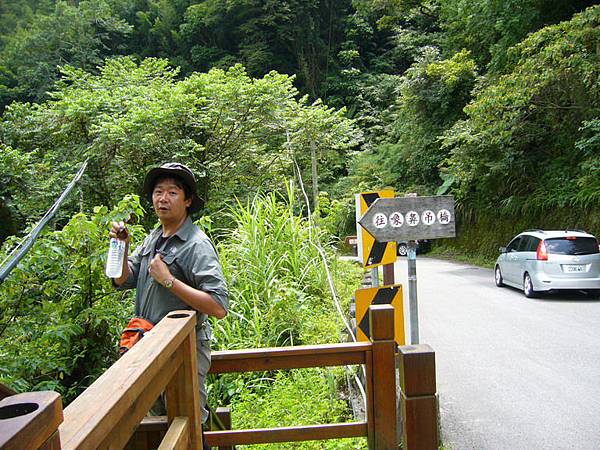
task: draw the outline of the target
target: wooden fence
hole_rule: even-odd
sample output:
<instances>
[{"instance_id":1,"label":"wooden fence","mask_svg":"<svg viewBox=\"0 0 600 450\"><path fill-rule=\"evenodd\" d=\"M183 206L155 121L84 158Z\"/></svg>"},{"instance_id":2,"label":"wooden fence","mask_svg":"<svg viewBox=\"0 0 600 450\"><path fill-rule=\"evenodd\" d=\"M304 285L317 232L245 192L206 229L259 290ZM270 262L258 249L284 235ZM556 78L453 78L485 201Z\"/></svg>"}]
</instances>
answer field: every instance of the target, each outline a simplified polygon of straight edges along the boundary
<instances>
[{"instance_id":1,"label":"wooden fence","mask_svg":"<svg viewBox=\"0 0 600 450\"><path fill-rule=\"evenodd\" d=\"M179 311L168 315L136 345L101 376L63 411L59 395L53 392L38 392L13 395L0 400L0 449L89 449L150 448L148 433L159 432L163 437L159 449L202 449L195 343L195 312ZM207 431L205 437L208 445L226 448L244 444L301 441L366 436L370 449L392 449L398 446L396 395L396 362L394 337L393 308L389 305L370 306L371 342L214 352L211 373L242 372L362 364L366 366L367 418L361 422L265 429ZM403 422L402 433L406 449L437 449L437 410L435 396L435 369L433 352L426 346L399 347L400 380L403 388L402 402ZM144 418L162 390L167 394L167 419Z\"/></svg>"}]
</instances>

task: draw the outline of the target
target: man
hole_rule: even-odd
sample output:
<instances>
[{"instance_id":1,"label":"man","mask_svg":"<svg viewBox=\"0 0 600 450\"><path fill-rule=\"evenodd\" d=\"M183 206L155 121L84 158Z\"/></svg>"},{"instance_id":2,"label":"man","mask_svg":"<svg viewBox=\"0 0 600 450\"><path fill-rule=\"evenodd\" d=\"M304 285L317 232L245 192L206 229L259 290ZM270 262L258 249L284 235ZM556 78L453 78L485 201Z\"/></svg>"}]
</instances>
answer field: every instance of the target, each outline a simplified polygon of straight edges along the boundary
<instances>
[{"instance_id":1,"label":"man","mask_svg":"<svg viewBox=\"0 0 600 450\"><path fill-rule=\"evenodd\" d=\"M192 309L198 312L197 338L198 374L199 378L202 421L207 420L205 378L210 366L210 341L212 334L207 316L213 316L219 319L224 318L228 311L228 295L224 278L215 248L207 236L191 221L189 214L199 210L202 204L197 194L196 180L192 172L187 166L177 163L168 163L149 171L145 178L143 192L151 200L161 226L149 234L142 244L124 261L122 276L113 280L118 289L136 288L135 315L156 324L173 310ZM129 238L125 223L114 222L109 235L125 241L128 250Z\"/></svg>"}]
</instances>

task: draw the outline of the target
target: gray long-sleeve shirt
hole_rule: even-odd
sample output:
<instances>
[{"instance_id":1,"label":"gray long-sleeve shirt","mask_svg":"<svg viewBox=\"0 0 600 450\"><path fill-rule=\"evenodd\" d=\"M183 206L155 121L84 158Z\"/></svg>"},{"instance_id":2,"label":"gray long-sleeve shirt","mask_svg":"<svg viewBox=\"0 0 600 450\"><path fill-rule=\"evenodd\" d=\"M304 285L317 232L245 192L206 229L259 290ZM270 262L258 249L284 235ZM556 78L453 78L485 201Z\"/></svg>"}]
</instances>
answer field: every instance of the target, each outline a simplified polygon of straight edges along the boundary
<instances>
[{"instance_id":1,"label":"gray long-sleeve shirt","mask_svg":"<svg viewBox=\"0 0 600 450\"><path fill-rule=\"evenodd\" d=\"M208 237L188 217L181 227L169 239L162 250L163 258L173 276L194 288L209 293L227 312L229 307L227 288L216 250ZM149 264L155 254L157 241L163 232L160 227L150 233L143 242L128 259L130 276L118 289L136 288L135 305L135 315L156 324L169 313L175 310L193 309L170 291L154 280L148 272ZM206 314L198 313L197 340L211 340L212 331Z\"/></svg>"}]
</instances>

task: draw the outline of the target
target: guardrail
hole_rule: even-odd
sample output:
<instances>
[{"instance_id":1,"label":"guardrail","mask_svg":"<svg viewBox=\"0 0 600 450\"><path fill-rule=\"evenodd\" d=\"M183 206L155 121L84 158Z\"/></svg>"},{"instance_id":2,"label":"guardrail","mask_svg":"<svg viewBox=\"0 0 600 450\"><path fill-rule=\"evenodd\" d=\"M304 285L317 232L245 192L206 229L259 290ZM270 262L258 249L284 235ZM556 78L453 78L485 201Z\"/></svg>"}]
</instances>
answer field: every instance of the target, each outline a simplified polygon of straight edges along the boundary
<instances>
[{"instance_id":1,"label":"guardrail","mask_svg":"<svg viewBox=\"0 0 600 450\"><path fill-rule=\"evenodd\" d=\"M146 448L143 430L167 430L159 448L202 448L195 343L195 312L179 311L169 315L158 324L136 345L101 376L63 411L59 394L52 392L38 392L13 395L0 401L0 449L46 449L125 448ZM375 305L370 307L371 342L214 352L211 373L241 372L361 364L366 365L367 421L358 422L266 429L211 431L205 433L206 444L223 448L237 445L367 436L369 449L392 449L398 446L396 395L396 365L393 316L393 308L389 305ZM399 352L400 378L403 389L402 399L404 448L437 449L437 410L435 394L435 372L433 352L426 346L405 346ZM151 418L155 425L139 425L163 389L167 397L167 420Z\"/></svg>"}]
</instances>

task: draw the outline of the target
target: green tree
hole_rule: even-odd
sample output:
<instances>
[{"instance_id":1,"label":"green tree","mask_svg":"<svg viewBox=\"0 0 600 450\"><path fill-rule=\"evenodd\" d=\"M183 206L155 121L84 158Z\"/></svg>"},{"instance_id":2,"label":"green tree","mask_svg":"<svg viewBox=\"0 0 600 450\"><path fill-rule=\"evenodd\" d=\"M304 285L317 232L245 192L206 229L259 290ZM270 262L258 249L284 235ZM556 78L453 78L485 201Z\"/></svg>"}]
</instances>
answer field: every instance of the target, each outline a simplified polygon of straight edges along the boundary
<instances>
[{"instance_id":1,"label":"green tree","mask_svg":"<svg viewBox=\"0 0 600 450\"><path fill-rule=\"evenodd\" d=\"M29 190L33 177L30 171L30 159L28 154L23 155L18 151L0 142L0 244L8 236L14 234L18 231L17 222L18 210L15 204L15 200L28 195Z\"/></svg>"},{"instance_id":2,"label":"green tree","mask_svg":"<svg viewBox=\"0 0 600 450\"><path fill-rule=\"evenodd\" d=\"M569 206L598 207L597 195L592 195L585 182L597 169L596 136L598 129L596 121L599 115L598 58L600 7L593 7L576 16L570 21L545 28L531 35L511 51L510 58L515 61L513 70L494 81L481 80L476 97L465 109L468 118L457 122L443 137L443 148L450 152L447 167L460 183L456 193L461 201L472 209L484 211L498 210L518 214L545 211ZM597 183L592 183L592 191L597 187Z\"/></svg>"},{"instance_id":3,"label":"green tree","mask_svg":"<svg viewBox=\"0 0 600 450\"><path fill-rule=\"evenodd\" d=\"M5 0L0 5L0 48L4 47L4 39L18 28L31 21L36 12L42 12L49 13L53 8L55 0Z\"/></svg>"},{"instance_id":4,"label":"green tree","mask_svg":"<svg viewBox=\"0 0 600 450\"><path fill-rule=\"evenodd\" d=\"M19 391L44 390L58 390L68 403L117 359L117 337L132 312L130 294L115 291L104 274L104 267L107 248L107 234L110 220L122 220L128 217L133 223L143 214L137 197L128 196L111 211L106 207L97 207L91 215L75 214L61 231L51 231L41 235L28 254L0 287L0 382L8 383ZM135 242L140 242L144 230L138 224L130 227ZM10 239L5 244L2 253L2 260L10 248L15 245L17 239Z\"/></svg>"},{"instance_id":5,"label":"green tree","mask_svg":"<svg viewBox=\"0 0 600 450\"><path fill-rule=\"evenodd\" d=\"M320 100L308 106L305 96L292 115L292 119L286 126L285 130L287 139L286 146L291 153L301 169L310 167L310 178L302 176L305 180L311 179L312 191L313 212L318 207L319 185L319 179L328 185L333 184L346 170L345 160L349 149L357 147L361 140L362 135L354 126L353 122L344 117L345 113L344 109L338 111L323 104ZM318 170L319 162L322 162L322 170Z\"/></svg>"},{"instance_id":6,"label":"green tree","mask_svg":"<svg viewBox=\"0 0 600 450\"><path fill-rule=\"evenodd\" d=\"M300 88L314 99L323 94L322 86L330 69L331 56L336 53L343 35L343 20L350 5L348 0L337 2L329 0L294 0L290 1L274 0L265 1L247 0L226 1L222 0L208 0L190 6L185 14L185 19L181 26L181 34L189 50L188 58L195 69L206 70L213 66L226 68L236 62L241 62L253 76L260 76L272 70L296 74Z\"/></svg>"},{"instance_id":7,"label":"green tree","mask_svg":"<svg viewBox=\"0 0 600 450\"><path fill-rule=\"evenodd\" d=\"M112 42L130 33L129 25L114 16L108 4L104 0L81 1L77 7L62 1L57 2L54 10L50 13L39 12L34 15L30 22L19 25L13 33L5 37L4 45L0 54L0 108L14 100L40 101L46 98L46 94L59 77L57 66L68 64L87 70L92 70L102 62L103 57L120 49Z\"/></svg>"},{"instance_id":8,"label":"green tree","mask_svg":"<svg viewBox=\"0 0 600 450\"><path fill-rule=\"evenodd\" d=\"M396 189L416 191L423 194L432 192L441 182L439 166L448 155L448 151L442 147L437 137L463 116L462 108L470 100L470 93L475 81L475 64L466 51L460 52L445 60L441 59L438 50L429 46L401 79L398 97L395 108L390 115L389 131L385 139L372 149L358 155L353 164L352 175L354 186L366 182L372 189L393 185Z\"/></svg>"},{"instance_id":9,"label":"green tree","mask_svg":"<svg viewBox=\"0 0 600 450\"><path fill-rule=\"evenodd\" d=\"M481 67L490 62L492 70L500 70L506 63L506 56L509 48L519 43L529 33L551 24L570 19L572 15L597 2L589 0L507 0L503 1L485 0L440 0L440 21L446 36L444 47L452 53L463 48L468 49Z\"/></svg>"},{"instance_id":10,"label":"green tree","mask_svg":"<svg viewBox=\"0 0 600 450\"><path fill-rule=\"evenodd\" d=\"M166 60L147 59L138 64L130 58L108 59L96 75L69 66L63 69L64 76L49 100L40 105L15 103L9 106L0 125L0 133L6 144L29 156L41 177L36 186L35 196L21 199L20 208L24 217L38 217L45 205L50 205L62 188L62 179L69 178L81 161L89 157L90 165L82 184L82 202L66 208L66 212L101 204L113 205L114 200L130 192L139 192L144 175L148 168L168 160L180 160L190 165L200 177L200 194L214 211L235 197L244 198L261 188L279 189L284 179L293 175L286 129L290 133L293 150L300 155L311 152L306 142L317 139L319 151L326 145L342 159L356 133L353 124L342 113L319 104L309 105L306 98L297 99L298 92L293 85L293 78L273 72L260 79L252 79L240 65L226 70L214 69L207 73L197 73L178 81L178 69L171 68Z\"/></svg>"}]
</instances>

